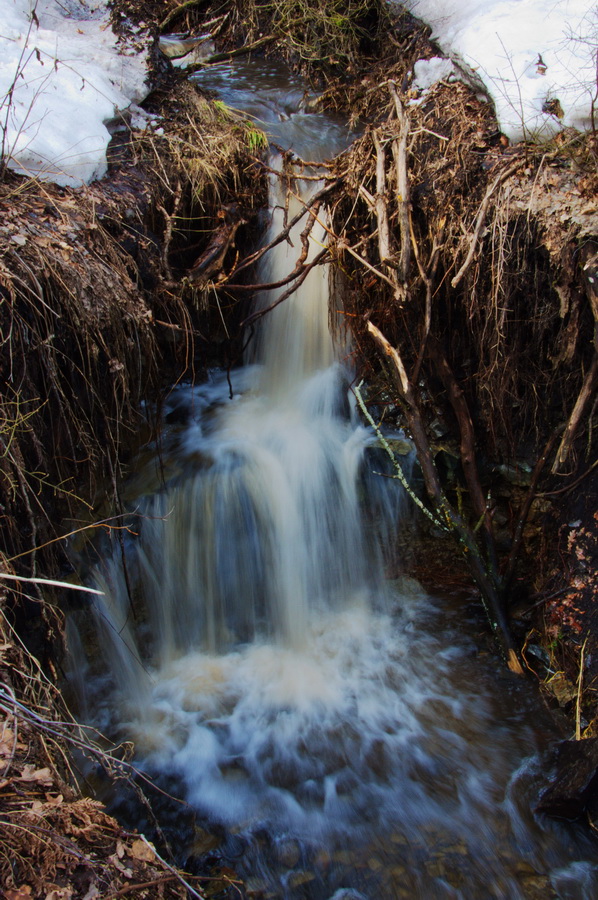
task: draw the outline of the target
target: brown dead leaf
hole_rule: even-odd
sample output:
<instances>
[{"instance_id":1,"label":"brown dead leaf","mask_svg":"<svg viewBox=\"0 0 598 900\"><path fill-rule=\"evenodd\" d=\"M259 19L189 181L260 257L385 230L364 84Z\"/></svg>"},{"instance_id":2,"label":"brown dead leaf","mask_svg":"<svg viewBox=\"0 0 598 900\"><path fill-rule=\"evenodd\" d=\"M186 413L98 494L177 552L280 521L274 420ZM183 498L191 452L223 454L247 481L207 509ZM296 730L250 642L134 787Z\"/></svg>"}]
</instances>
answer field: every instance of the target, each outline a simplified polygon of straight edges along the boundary
<instances>
[{"instance_id":1,"label":"brown dead leaf","mask_svg":"<svg viewBox=\"0 0 598 900\"><path fill-rule=\"evenodd\" d=\"M124 866L120 861L115 853L109 857L108 856L108 861L113 864L116 869L127 878L133 878L133 873L132 869Z\"/></svg>"},{"instance_id":2,"label":"brown dead leaf","mask_svg":"<svg viewBox=\"0 0 598 900\"><path fill-rule=\"evenodd\" d=\"M574 687L561 672L557 672L550 680L547 684L547 686L556 698L561 707L565 706L575 698L577 693Z\"/></svg>"},{"instance_id":3,"label":"brown dead leaf","mask_svg":"<svg viewBox=\"0 0 598 900\"><path fill-rule=\"evenodd\" d=\"M19 780L32 783L37 783L44 786L52 786L53 782L50 769L46 767L37 770L33 764L26 764L24 767Z\"/></svg>"},{"instance_id":4,"label":"brown dead leaf","mask_svg":"<svg viewBox=\"0 0 598 900\"><path fill-rule=\"evenodd\" d=\"M46 894L45 900L69 900L72 896L73 892L73 888L69 887L62 888L56 887Z\"/></svg>"},{"instance_id":5,"label":"brown dead leaf","mask_svg":"<svg viewBox=\"0 0 598 900\"><path fill-rule=\"evenodd\" d=\"M124 843L118 838L116 846L116 854L120 860L124 857L126 851L126 847Z\"/></svg>"},{"instance_id":6,"label":"brown dead leaf","mask_svg":"<svg viewBox=\"0 0 598 900\"><path fill-rule=\"evenodd\" d=\"M101 896L100 892L95 883L91 883L87 891L82 900L96 900Z\"/></svg>"},{"instance_id":7,"label":"brown dead leaf","mask_svg":"<svg viewBox=\"0 0 598 900\"><path fill-rule=\"evenodd\" d=\"M140 839L138 839L133 841L131 846L129 849L129 855L134 859L147 862L153 862L156 857L155 851L151 845Z\"/></svg>"},{"instance_id":8,"label":"brown dead leaf","mask_svg":"<svg viewBox=\"0 0 598 900\"><path fill-rule=\"evenodd\" d=\"M31 900L32 894L32 888L28 885L23 885L21 888L9 889L4 892L4 896L5 900Z\"/></svg>"}]
</instances>

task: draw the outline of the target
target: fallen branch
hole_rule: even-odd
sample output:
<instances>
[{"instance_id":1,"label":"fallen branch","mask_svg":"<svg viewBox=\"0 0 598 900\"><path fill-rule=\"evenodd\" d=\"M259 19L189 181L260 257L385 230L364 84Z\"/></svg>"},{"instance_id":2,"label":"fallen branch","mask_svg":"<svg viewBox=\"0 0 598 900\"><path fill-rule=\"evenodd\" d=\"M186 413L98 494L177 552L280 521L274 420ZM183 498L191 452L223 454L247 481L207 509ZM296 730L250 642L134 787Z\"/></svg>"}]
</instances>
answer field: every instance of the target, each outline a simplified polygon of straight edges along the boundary
<instances>
[{"instance_id":1,"label":"fallen branch","mask_svg":"<svg viewBox=\"0 0 598 900\"><path fill-rule=\"evenodd\" d=\"M220 211L219 216L224 222L214 231L207 247L201 255L194 263L187 273L187 279L196 286L203 287L215 276L220 275L226 255L233 244L238 230L242 225L247 224L247 220L240 216L236 209L225 209Z\"/></svg>"},{"instance_id":2,"label":"fallen branch","mask_svg":"<svg viewBox=\"0 0 598 900\"><path fill-rule=\"evenodd\" d=\"M556 474L568 457L578 427L586 407L598 382L598 351L594 355L566 427L552 469L552 474Z\"/></svg>"},{"instance_id":3,"label":"fallen branch","mask_svg":"<svg viewBox=\"0 0 598 900\"><path fill-rule=\"evenodd\" d=\"M271 311L291 296L303 283L309 273L316 265L320 264L328 253L328 248L323 248L310 263L304 266L301 273L293 286L284 293L274 302L269 306L255 312L241 322L240 327L244 328L256 321Z\"/></svg>"},{"instance_id":4,"label":"fallen branch","mask_svg":"<svg viewBox=\"0 0 598 900\"><path fill-rule=\"evenodd\" d=\"M377 130L373 130L372 136L376 152L376 195L374 199L374 205L378 228L378 245L380 262L394 268L390 243L390 233L387 204L386 183L386 155L384 145Z\"/></svg>"},{"instance_id":5,"label":"fallen branch","mask_svg":"<svg viewBox=\"0 0 598 900\"><path fill-rule=\"evenodd\" d=\"M249 256L239 265L232 270L229 277L235 277L242 271L254 264L271 249L288 238L290 233L293 228L314 205L319 204L321 200L341 183L341 179L335 179L335 181L325 186L314 194L309 200L303 201L303 208L290 220L279 234L266 245ZM239 285L236 289L241 289L244 287Z\"/></svg>"},{"instance_id":6,"label":"fallen branch","mask_svg":"<svg viewBox=\"0 0 598 900\"><path fill-rule=\"evenodd\" d=\"M268 35L242 47L229 51L225 51L214 54L206 59L190 65L185 68L185 74L186 76L200 70L218 63L230 60L257 50L274 41L276 37L272 35Z\"/></svg>"}]
</instances>

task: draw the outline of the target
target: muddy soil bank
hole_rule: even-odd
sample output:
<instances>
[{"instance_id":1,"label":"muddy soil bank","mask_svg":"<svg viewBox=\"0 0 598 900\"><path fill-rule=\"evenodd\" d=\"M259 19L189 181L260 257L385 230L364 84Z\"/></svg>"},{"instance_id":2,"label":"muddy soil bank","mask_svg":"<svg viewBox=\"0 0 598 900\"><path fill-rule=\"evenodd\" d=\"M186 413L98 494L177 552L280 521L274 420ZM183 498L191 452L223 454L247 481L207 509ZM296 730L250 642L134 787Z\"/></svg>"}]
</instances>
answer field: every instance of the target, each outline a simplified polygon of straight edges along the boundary
<instances>
[{"instance_id":1,"label":"muddy soil bank","mask_svg":"<svg viewBox=\"0 0 598 900\"><path fill-rule=\"evenodd\" d=\"M305 24L283 43L287 25L251 4L192 6L126 3L113 6L119 23L145 21L152 30L212 31L219 50L230 51L252 44L284 55L320 86L321 102L363 120L364 136L335 164L329 261L345 300L345 315L354 338L356 367L370 383L369 406L378 419L404 423L405 402L367 327L371 321L399 351L416 394L431 461L437 465L447 498L463 512L476 536L480 517L471 498L471 453L488 510L488 533L502 573L510 570L508 613L522 662L585 738L596 734L598 671L597 565L598 561L598 484L594 414L597 301L593 260L598 249L596 135L564 134L549 147L507 146L486 100L460 81L437 85L423 97L411 92L409 73L416 59L436 53L421 25L405 14L389 25L385 4L356 4L352 34L322 34L331 24L325 16ZM97 503L108 485L119 513L118 489L131 448L148 427L141 404L177 379L198 377L209 364L234 365L240 346L238 325L245 313L244 294L227 290L226 281L258 236L265 189L260 133L190 87L160 62L160 77L146 105L155 125L142 133L117 122L108 177L84 190L72 191L8 175L0 186L0 324L3 344L0 490L5 571L25 578L70 576L60 542L69 515L73 531L97 521ZM11 897L106 897L135 882L138 896L185 896L186 888L158 857L80 796L63 754L69 740L55 724L42 729L36 715L56 722L66 716L54 686L61 643L61 614L40 586L23 581L6 595L3 673L7 688L2 759L7 827L3 829L3 884ZM412 570L431 588L450 580L477 594L466 565L455 561L454 542L442 538L446 561L441 578L416 547L407 557ZM473 432L463 438L464 413L454 397L464 397ZM224 871L213 884L225 895L234 876ZM37 840L15 843L15 826ZM117 766L127 757L125 747L107 765ZM438 542L437 532L422 519L422 530ZM10 691L34 716L14 706ZM11 626L27 646L18 650Z\"/></svg>"}]
</instances>

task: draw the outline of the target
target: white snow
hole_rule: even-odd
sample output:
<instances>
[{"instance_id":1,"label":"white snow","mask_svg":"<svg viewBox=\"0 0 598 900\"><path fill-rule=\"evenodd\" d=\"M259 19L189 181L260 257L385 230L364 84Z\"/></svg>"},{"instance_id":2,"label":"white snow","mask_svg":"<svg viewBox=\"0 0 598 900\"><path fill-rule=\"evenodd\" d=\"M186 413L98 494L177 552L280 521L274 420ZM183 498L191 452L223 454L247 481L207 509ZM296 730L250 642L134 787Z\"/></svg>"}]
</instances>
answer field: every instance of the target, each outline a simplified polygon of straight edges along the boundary
<instances>
[{"instance_id":1,"label":"white snow","mask_svg":"<svg viewBox=\"0 0 598 900\"><path fill-rule=\"evenodd\" d=\"M433 57L429 59L421 59L416 62L413 68L413 86L422 91L426 91L435 83L442 80L453 79L456 73L452 60L448 58L438 57Z\"/></svg>"},{"instance_id":2,"label":"white snow","mask_svg":"<svg viewBox=\"0 0 598 900\"><path fill-rule=\"evenodd\" d=\"M525 139L544 140L565 126L583 130L591 128L592 99L598 101L596 58L598 50L598 6L590 0L408 0L407 5L411 12L431 26L432 34L444 53L473 71L494 102L501 129L513 141ZM428 87L427 78L424 84L415 86Z\"/></svg>"},{"instance_id":3,"label":"white snow","mask_svg":"<svg viewBox=\"0 0 598 900\"><path fill-rule=\"evenodd\" d=\"M81 0L0 0L0 137L3 153L10 168L27 175L35 175L62 185L79 186L103 175L106 170L106 149L111 136L105 125L132 102L139 102L146 94L146 53L133 47L120 49L110 26L105 2L98 0L94 4Z\"/></svg>"}]
</instances>

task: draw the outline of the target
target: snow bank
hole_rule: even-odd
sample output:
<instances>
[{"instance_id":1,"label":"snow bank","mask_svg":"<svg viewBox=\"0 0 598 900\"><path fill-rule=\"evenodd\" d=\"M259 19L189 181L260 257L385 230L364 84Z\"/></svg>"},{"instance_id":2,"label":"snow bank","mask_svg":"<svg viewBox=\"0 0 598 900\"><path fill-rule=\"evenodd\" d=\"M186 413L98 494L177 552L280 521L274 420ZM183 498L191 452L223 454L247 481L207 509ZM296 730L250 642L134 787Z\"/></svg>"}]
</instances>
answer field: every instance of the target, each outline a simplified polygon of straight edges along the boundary
<instances>
[{"instance_id":1,"label":"snow bank","mask_svg":"<svg viewBox=\"0 0 598 900\"><path fill-rule=\"evenodd\" d=\"M482 82L494 102L501 129L513 141L524 139L546 139L566 125L583 131L591 127L592 98L597 97L596 58L598 38L598 7L587 0L406 0L409 11L432 26L432 35L445 53L466 64Z\"/></svg>"},{"instance_id":2,"label":"snow bank","mask_svg":"<svg viewBox=\"0 0 598 900\"><path fill-rule=\"evenodd\" d=\"M103 175L106 170L106 150L110 135L105 124L132 101L139 102L146 94L146 53L134 47L120 49L110 27L105 3L100 0L93 6L82 0L0 0L0 138L4 155L10 168L27 175L36 175L63 185L79 186Z\"/></svg>"}]
</instances>

